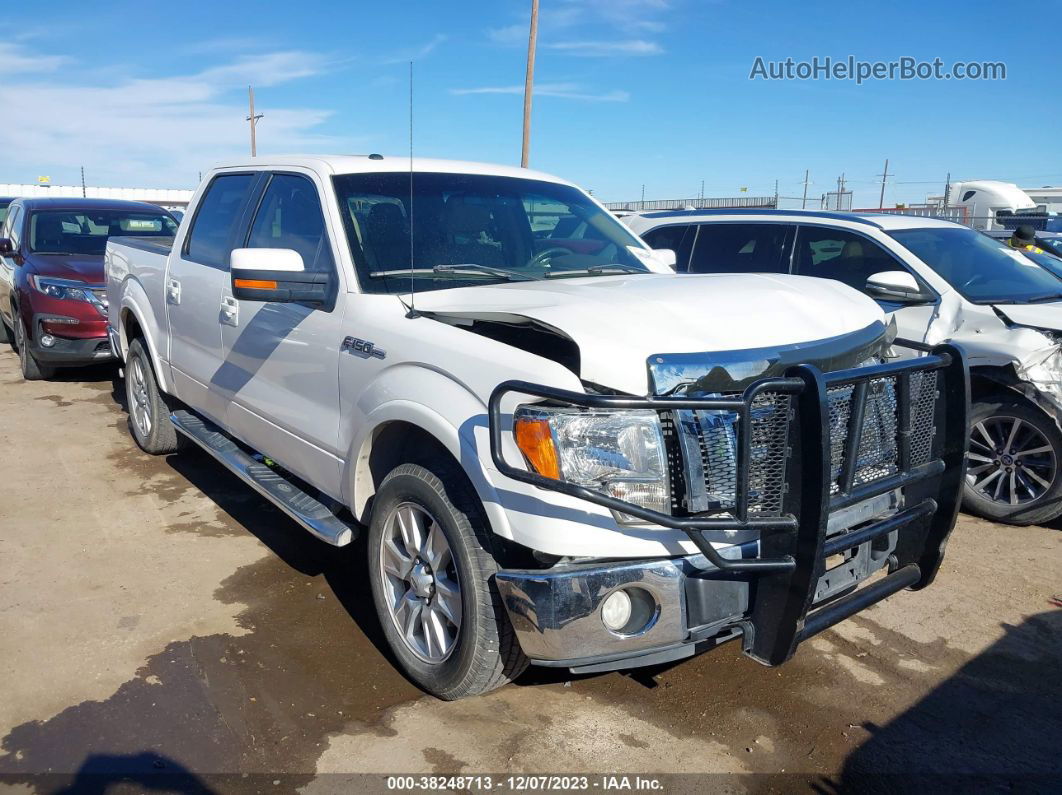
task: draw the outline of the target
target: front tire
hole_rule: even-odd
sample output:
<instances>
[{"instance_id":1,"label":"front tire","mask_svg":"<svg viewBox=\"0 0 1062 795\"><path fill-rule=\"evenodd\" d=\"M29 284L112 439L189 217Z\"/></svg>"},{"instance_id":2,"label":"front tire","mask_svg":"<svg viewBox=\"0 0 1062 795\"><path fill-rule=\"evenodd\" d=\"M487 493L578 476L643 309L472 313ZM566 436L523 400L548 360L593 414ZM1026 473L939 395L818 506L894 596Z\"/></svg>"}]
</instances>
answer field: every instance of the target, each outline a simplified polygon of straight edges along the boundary
<instances>
[{"instance_id":1,"label":"front tire","mask_svg":"<svg viewBox=\"0 0 1062 795\"><path fill-rule=\"evenodd\" d=\"M39 363L30 350L25 330L25 325L17 309L13 315L14 329L14 345L19 356L21 372L24 380L31 381L45 380L51 378L55 372L55 368L50 366Z\"/></svg>"},{"instance_id":2,"label":"front tire","mask_svg":"<svg viewBox=\"0 0 1062 795\"><path fill-rule=\"evenodd\" d=\"M129 427L131 435L142 450L154 456L176 452L179 443L176 429L170 421L171 408L167 396L159 390L151 359L139 337L130 343L126 359L125 380Z\"/></svg>"},{"instance_id":3,"label":"front tire","mask_svg":"<svg viewBox=\"0 0 1062 795\"><path fill-rule=\"evenodd\" d=\"M970 446L967 459L968 467L964 489L963 506L966 511L990 520L1016 525L1043 524L1062 514L1062 433L1052 418L1037 407L1025 401L997 396L973 403L970 420Z\"/></svg>"},{"instance_id":4,"label":"front tire","mask_svg":"<svg viewBox=\"0 0 1062 795\"><path fill-rule=\"evenodd\" d=\"M422 465L406 463L394 469L383 481L374 501L368 539L370 583L383 631L394 654L407 676L426 691L446 701L484 693L515 679L527 666L494 582L497 565L490 551L490 530L477 497L462 470L440 454Z\"/></svg>"}]
</instances>

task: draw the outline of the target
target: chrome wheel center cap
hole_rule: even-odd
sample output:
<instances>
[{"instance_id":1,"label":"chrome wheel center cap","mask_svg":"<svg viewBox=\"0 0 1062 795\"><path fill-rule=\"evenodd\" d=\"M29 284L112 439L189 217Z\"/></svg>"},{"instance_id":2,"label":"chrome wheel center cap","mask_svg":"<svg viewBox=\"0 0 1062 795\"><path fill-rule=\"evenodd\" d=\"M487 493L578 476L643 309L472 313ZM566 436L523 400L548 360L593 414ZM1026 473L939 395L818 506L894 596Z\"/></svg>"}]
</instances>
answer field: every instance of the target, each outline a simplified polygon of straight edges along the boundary
<instances>
[{"instance_id":1,"label":"chrome wheel center cap","mask_svg":"<svg viewBox=\"0 0 1062 795\"><path fill-rule=\"evenodd\" d=\"M422 561L418 561L411 570L409 579L415 594L419 597L425 599L429 598L432 594L433 590L434 578L430 568L427 564Z\"/></svg>"}]
</instances>

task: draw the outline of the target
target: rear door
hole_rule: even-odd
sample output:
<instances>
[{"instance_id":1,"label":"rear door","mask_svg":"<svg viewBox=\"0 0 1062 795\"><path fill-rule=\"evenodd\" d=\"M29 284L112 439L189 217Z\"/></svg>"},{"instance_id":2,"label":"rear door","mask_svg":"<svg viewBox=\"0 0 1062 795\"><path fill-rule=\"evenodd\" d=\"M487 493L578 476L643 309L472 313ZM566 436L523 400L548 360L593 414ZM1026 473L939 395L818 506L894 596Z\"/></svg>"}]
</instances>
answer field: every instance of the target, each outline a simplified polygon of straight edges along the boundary
<instances>
[{"instance_id":1,"label":"rear door","mask_svg":"<svg viewBox=\"0 0 1062 795\"><path fill-rule=\"evenodd\" d=\"M697 233L688 267L689 273L786 273L789 269L789 256L794 228L791 224L779 223L720 223L701 223L697 228Z\"/></svg>"},{"instance_id":2,"label":"rear door","mask_svg":"<svg viewBox=\"0 0 1062 795\"><path fill-rule=\"evenodd\" d=\"M258 177L254 172L217 174L207 186L179 250L172 251L164 285L169 323L169 359L176 393L179 398L215 421L223 421L227 401L211 387L222 363L221 303L223 290L229 279L228 261L235 237L247 211Z\"/></svg>"},{"instance_id":3,"label":"rear door","mask_svg":"<svg viewBox=\"0 0 1062 795\"><path fill-rule=\"evenodd\" d=\"M322 204L323 189L309 173L280 172L265 175L259 198L239 238L237 247L293 249L300 254L306 271L332 272L333 293L326 304L270 303L234 299L228 278L222 287L223 313L221 331L224 364L213 380L214 387L230 401L225 424L239 437L335 498L340 496L338 367L343 323L337 299L343 288L337 266L336 234L328 228Z\"/></svg>"}]
</instances>

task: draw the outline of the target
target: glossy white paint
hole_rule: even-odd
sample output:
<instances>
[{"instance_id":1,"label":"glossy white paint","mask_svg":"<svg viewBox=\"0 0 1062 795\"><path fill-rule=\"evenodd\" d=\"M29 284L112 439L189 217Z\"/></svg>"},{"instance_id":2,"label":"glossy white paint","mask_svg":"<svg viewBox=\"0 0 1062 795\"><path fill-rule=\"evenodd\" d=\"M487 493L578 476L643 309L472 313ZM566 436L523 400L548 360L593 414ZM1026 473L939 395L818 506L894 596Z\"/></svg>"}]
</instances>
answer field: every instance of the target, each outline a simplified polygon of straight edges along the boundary
<instances>
[{"instance_id":1,"label":"glossy white paint","mask_svg":"<svg viewBox=\"0 0 1062 795\"><path fill-rule=\"evenodd\" d=\"M411 297L360 293L331 182L332 174L408 170L407 158L336 157L332 158L261 158L210 172L204 182L225 171L295 171L312 179L321 199L339 279L335 308L237 301L232 296L228 270L188 262L180 253L189 224L182 224L168 261L115 240L109 244L108 275L113 324L121 324L120 306L136 312L163 369L168 390L233 434L345 504L362 519L375 487L371 458L391 451L374 445L396 423L406 423L430 435L459 461L479 494L495 533L555 555L638 557L691 553L697 550L683 534L658 528L618 526L608 510L504 478L489 459L486 406L490 393L501 380L520 379L581 392L580 377L558 363L464 329L461 319L495 316L532 320L560 330L579 344L585 379L643 395L648 389L646 359L653 354L762 347L810 341L861 329L882 318L882 312L867 298L840 285L797 277L752 276L678 277L670 273L566 279L442 290L415 296L419 316L406 312ZM414 160L414 169L434 172L494 174L564 183L549 175L514 168L448 161ZM339 346L346 335L371 342L384 356L363 356ZM262 270L262 248L234 257ZM508 435L503 443L508 461L522 459ZM511 395L503 408L510 412L523 398ZM663 264L645 247L643 255L661 269ZM191 202L190 218L199 202L202 186Z\"/></svg>"},{"instance_id":2,"label":"glossy white paint","mask_svg":"<svg viewBox=\"0 0 1062 795\"><path fill-rule=\"evenodd\" d=\"M301 254L291 249L249 248L238 248L233 250L230 256L230 270L267 270L285 272L303 272L305 269Z\"/></svg>"}]
</instances>

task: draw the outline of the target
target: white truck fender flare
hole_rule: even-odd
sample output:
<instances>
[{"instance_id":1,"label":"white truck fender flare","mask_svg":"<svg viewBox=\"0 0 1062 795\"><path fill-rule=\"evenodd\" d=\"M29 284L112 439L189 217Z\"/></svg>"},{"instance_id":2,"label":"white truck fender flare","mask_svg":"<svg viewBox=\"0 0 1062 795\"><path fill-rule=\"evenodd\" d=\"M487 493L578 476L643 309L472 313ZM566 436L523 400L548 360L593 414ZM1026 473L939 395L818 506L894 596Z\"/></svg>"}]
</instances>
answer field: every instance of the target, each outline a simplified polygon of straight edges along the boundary
<instances>
[{"instance_id":1,"label":"white truck fender flare","mask_svg":"<svg viewBox=\"0 0 1062 795\"><path fill-rule=\"evenodd\" d=\"M351 447L345 481L349 490L347 496L353 515L363 521L368 501L376 491L369 465L374 440L382 427L393 422L407 423L432 436L459 462L479 496L494 533L506 538L513 538L507 515L502 507L496 488L487 476L482 459L476 449L475 426L481 423L484 429L479 438L486 441L486 409L472 394L468 394L469 411L463 412L469 419L461 430L450 420L425 404L408 400L394 400L380 405L367 414L359 432Z\"/></svg>"},{"instance_id":2,"label":"white truck fender flare","mask_svg":"<svg viewBox=\"0 0 1062 795\"><path fill-rule=\"evenodd\" d=\"M172 386L168 368L163 367L156 343L159 331L152 315L147 315L141 310L135 293L139 291L142 302L147 302L148 298L142 286L134 280L127 279L122 292L120 319L127 310L136 320L147 346L159 387L164 392L172 395ZM129 342L124 321L118 330L121 348L119 352L120 358L124 363L128 350Z\"/></svg>"}]
</instances>

